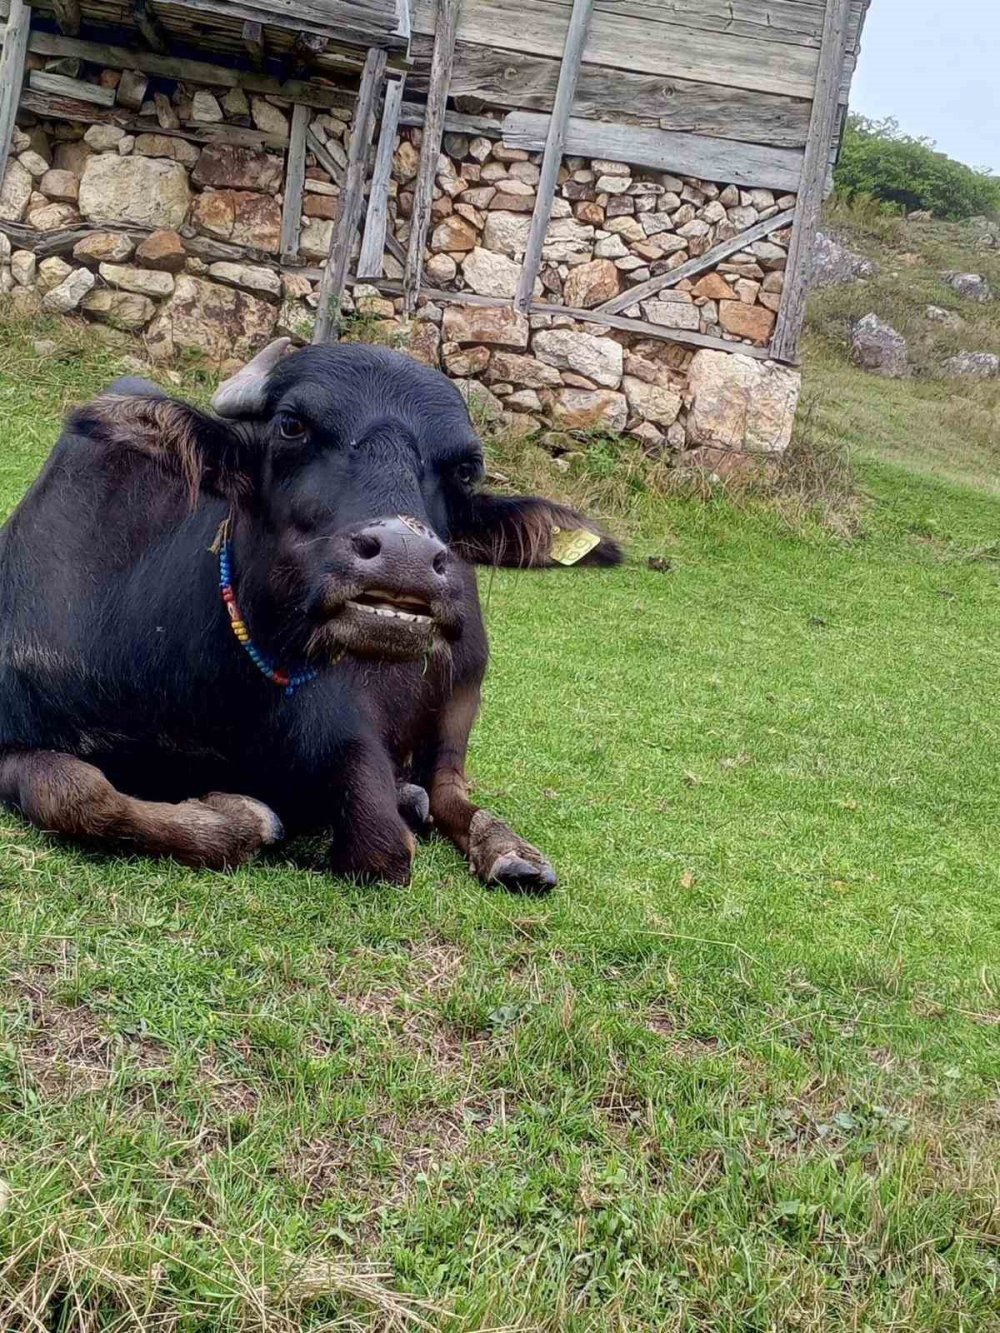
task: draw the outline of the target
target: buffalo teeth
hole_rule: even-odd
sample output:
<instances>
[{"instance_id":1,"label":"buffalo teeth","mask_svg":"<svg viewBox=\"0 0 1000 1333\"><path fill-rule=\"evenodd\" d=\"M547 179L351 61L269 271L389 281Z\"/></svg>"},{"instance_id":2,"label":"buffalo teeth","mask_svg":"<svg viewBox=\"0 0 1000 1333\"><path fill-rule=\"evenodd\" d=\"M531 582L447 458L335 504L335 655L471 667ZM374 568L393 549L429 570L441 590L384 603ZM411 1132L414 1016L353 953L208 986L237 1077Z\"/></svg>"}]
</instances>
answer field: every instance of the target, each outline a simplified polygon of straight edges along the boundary
<instances>
[{"instance_id":1,"label":"buffalo teeth","mask_svg":"<svg viewBox=\"0 0 1000 1333\"><path fill-rule=\"evenodd\" d=\"M351 606L367 613L386 618L394 618L418 624L430 624L431 617L417 613L406 612L384 605L377 606L351 600Z\"/></svg>"}]
</instances>

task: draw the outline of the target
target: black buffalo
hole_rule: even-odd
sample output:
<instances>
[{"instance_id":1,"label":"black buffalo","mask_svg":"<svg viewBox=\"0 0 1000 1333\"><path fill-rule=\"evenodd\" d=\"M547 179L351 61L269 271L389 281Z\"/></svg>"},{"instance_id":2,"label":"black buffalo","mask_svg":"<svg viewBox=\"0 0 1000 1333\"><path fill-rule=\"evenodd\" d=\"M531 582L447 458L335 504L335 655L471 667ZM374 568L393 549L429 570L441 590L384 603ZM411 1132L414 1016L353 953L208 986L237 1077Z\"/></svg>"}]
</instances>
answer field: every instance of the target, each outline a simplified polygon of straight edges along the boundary
<instances>
[{"instance_id":1,"label":"black buffalo","mask_svg":"<svg viewBox=\"0 0 1000 1333\"><path fill-rule=\"evenodd\" d=\"M492 495L483 489L483 451L459 391L444 376L386 349L352 346L288 350L276 343L218 391L214 415L168 397L148 381L124 380L72 415L39 477L0 534L0 796L45 830L87 840L106 840L208 867L234 866L282 835L329 829L331 870L363 880L408 881L415 844L412 831L429 820L457 845L482 881L540 889L556 882L546 858L493 815L469 803L464 763L488 656L473 564L550 565L553 531L598 533L589 519L543 499ZM602 534L584 562L613 565L621 558L617 543Z\"/></svg>"}]
</instances>

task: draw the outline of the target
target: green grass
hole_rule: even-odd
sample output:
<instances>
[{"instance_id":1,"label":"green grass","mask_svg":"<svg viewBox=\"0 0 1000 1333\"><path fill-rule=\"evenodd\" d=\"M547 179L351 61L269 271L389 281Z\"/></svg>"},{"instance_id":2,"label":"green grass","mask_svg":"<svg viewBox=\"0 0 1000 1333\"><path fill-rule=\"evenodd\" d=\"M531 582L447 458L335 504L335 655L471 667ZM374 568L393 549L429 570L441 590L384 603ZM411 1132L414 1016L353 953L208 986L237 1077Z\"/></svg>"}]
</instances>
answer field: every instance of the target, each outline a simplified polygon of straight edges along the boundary
<instances>
[{"instance_id":1,"label":"green grass","mask_svg":"<svg viewBox=\"0 0 1000 1333\"><path fill-rule=\"evenodd\" d=\"M746 496L656 499L635 470L617 501L633 550L620 571L482 574L494 659L472 754L478 796L552 856L562 884L547 900L520 899L477 887L450 847L425 844L410 889L361 890L296 867L284 852L231 876L190 872L171 863L95 857L58 845L8 813L0 825L0 1325L2 1329L367 1330L423 1326L444 1330L1000 1329L1000 917L996 875L1000 802L998 499L976 445L962 446L960 407L933 420L952 479L933 474L922 433L906 469L897 426L878 430L877 403L824 344L812 359L808 431L862 444L864 504L850 540L812 516ZM23 329L0 329L1 493L13 504L51 445L62 405L95 390L117 367L80 334L59 333L70 359L38 359ZM606 445L577 477L551 471L551 487L608 495ZM920 423L923 386L892 386L894 412ZM670 573L646 568L647 555L667 556Z\"/></svg>"}]
</instances>

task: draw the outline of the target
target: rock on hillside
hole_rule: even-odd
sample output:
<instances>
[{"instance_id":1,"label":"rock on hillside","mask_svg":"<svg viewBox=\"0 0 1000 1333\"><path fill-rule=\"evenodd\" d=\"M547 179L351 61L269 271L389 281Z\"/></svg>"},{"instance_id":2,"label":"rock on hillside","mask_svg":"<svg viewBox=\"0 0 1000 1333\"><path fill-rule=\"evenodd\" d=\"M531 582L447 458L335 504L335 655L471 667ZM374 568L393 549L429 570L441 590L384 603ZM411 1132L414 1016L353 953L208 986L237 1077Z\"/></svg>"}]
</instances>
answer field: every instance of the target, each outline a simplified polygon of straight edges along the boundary
<instances>
[{"instance_id":1,"label":"rock on hillside","mask_svg":"<svg viewBox=\"0 0 1000 1333\"><path fill-rule=\"evenodd\" d=\"M811 284L815 288L844 284L876 277L879 272L879 264L850 250L831 235L821 232L817 234Z\"/></svg>"},{"instance_id":2,"label":"rock on hillside","mask_svg":"<svg viewBox=\"0 0 1000 1333\"><path fill-rule=\"evenodd\" d=\"M856 363L864 369L888 378L902 378L909 374L906 341L896 330L880 319L873 311L853 325L851 336L852 355Z\"/></svg>"}]
</instances>

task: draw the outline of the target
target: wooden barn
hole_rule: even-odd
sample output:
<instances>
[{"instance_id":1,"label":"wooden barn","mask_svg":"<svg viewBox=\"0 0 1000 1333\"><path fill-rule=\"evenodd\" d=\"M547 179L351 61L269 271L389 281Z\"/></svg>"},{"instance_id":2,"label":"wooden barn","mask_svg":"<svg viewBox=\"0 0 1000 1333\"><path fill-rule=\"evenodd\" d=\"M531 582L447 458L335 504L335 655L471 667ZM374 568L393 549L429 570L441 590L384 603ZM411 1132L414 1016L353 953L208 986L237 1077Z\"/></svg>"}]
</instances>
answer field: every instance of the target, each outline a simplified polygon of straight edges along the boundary
<instances>
[{"instance_id":1,"label":"wooden barn","mask_svg":"<svg viewBox=\"0 0 1000 1333\"><path fill-rule=\"evenodd\" d=\"M358 311L458 379L480 382L509 416L570 429L624 428L681 447L713 442L710 426L689 430L691 361L699 351L730 352L773 369L796 365L813 240L841 134L868 0L193 0L0 0L4 21L0 76L0 229L7 238L4 289L34 288L48 306L145 333L154 352L191 344L220 357L225 345L198 324L206 286L239 335L229 339L237 356L274 331L323 341ZM179 237L171 280L153 280L150 238L166 231Z\"/></svg>"}]
</instances>

